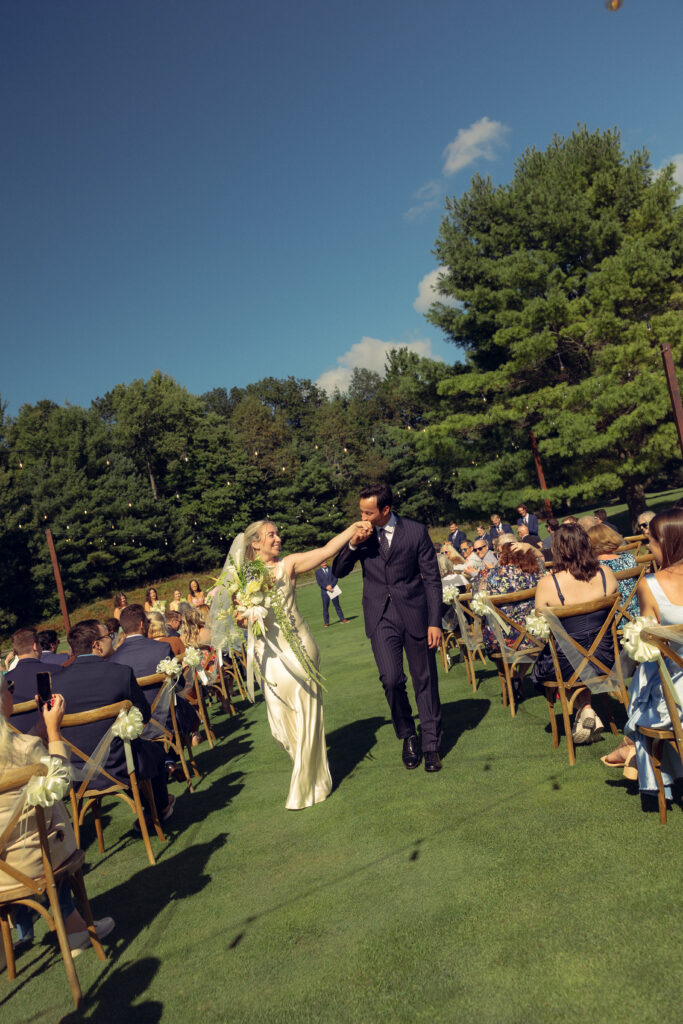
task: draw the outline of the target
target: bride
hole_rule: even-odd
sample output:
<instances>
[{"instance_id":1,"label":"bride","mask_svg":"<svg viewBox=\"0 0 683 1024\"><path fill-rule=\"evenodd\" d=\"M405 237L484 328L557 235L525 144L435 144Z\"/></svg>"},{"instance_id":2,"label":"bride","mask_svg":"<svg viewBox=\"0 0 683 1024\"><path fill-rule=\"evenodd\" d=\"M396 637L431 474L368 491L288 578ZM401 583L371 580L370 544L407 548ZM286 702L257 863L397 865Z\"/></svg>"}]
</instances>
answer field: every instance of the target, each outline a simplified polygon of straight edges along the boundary
<instances>
[{"instance_id":1,"label":"bride","mask_svg":"<svg viewBox=\"0 0 683 1024\"><path fill-rule=\"evenodd\" d=\"M269 572L278 603L296 633L315 672L306 671L281 629L272 606L267 611L263 624L264 636L254 638L254 657L266 704L269 724L275 741L292 757L293 769L286 809L301 809L323 801L331 793L332 783L327 758L321 686L316 677L319 666L319 650L296 604L295 589L297 576L318 567L322 561L331 560L357 532L367 528L367 524L355 523L320 548L307 552L287 555L280 560L281 539L276 526L271 520L260 520L251 524L232 544L225 568L232 564L239 568L246 562L261 560ZM230 641L231 619L244 628L244 621L235 617L231 594L224 583L219 583L212 596L210 623L213 646L217 648Z\"/></svg>"}]
</instances>

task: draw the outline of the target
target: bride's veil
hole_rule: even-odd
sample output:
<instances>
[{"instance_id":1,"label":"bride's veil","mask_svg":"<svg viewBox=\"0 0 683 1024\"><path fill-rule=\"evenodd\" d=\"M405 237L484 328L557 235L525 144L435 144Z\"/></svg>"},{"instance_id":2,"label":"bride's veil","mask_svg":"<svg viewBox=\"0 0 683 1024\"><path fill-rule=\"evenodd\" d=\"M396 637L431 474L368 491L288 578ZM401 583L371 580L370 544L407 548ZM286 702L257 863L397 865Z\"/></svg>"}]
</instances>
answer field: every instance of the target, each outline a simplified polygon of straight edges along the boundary
<instances>
[{"instance_id":1,"label":"bride's veil","mask_svg":"<svg viewBox=\"0 0 683 1024\"><path fill-rule=\"evenodd\" d=\"M244 563L246 549L245 536L243 532L236 536L227 555L219 581L212 593L210 611L207 624L211 634L211 646L218 651L228 651L232 653L233 649L241 649L243 641L243 633L235 623L233 611L232 597L227 587L221 581L228 566L233 562L238 568Z\"/></svg>"}]
</instances>

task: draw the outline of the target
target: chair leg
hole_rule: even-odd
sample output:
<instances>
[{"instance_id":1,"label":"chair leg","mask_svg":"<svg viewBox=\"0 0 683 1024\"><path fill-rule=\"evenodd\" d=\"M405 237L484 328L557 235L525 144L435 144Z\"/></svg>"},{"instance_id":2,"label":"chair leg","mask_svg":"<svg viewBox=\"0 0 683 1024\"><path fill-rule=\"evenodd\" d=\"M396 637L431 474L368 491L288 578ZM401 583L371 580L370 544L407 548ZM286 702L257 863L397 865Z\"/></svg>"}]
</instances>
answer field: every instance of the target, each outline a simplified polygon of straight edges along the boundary
<instances>
[{"instance_id":1,"label":"chair leg","mask_svg":"<svg viewBox=\"0 0 683 1024\"><path fill-rule=\"evenodd\" d=\"M2 936L3 945L6 962L8 979L13 981L16 977L16 967L12 940L7 907L0 909L0 932Z\"/></svg>"},{"instance_id":2,"label":"chair leg","mask_svg":"<svg viewBox=\"0 0 683 1024\"><path fill-rule=\"evenodd\" d=\"M546 698L548 707L552 738L553 746L555 749L559 747L559 735L557 725L557 718L555 710L554 687L553 685L553 695L552 700L548 695L548 688L546 688Z\"/></svg>"},{"instance_id":3,"label":"chair leg","mask_svg":"<svg viewBox=\"0 0 683 1024\"><path fill-rule=\"evenodd\" d=\"M103 854L105 850L103 830L101 819L101 799L97 799L93 801L92 807L99 852Z\"/></svg>"},{"instance_id":4,"label":"chair leg","mask_svg":"<svg viewBox=\"0 0 683 1024\"><path fill-rule=\"evenodd\" d=\"M654 740L649 743L649 753L658 788L658 800L659 820L662 825L667 824L667 808L665 790L664 784L661 772L661 753L663 744L661 740Z\"/></svg>"},{"instance_id":5,"label":"chair leg","mask_svg":"<svg viewBox=\"0 0 683 1024\"><path fill-rule=\"evenodd\" d=\"M211 729L208 719L204 695L201 691L201 681L197 678L196 683L196 687L198 710L201 721L204 727L210 748L213 749L215 744L215 735Z\"/></svg>"},{"instance_id":6,"label":"chair leg","mask_svg":"<svg viewBox=\"0 0 683 1024\"><path fill-rule=\"evenodd\" d=\"M80 819L79 821L80 807L72 785L70 788L70 799L71 807L72 825L76 841L76 845L80 848Z\"/></svg>"},{"instance_id":7,"label":"chair leg","mask_svg":"<svg viewBox=\"0 0 683 1024\"><path fill-rule=\"evenodd\" d=\"M507 706L509 702L509 697L504 667L500 664L496 663L496 666L499 678L499 682L501 686L503 706Z\"/></svg>"},{"instance_id":8,"label":"chair leg","mask_svg":"<svg viewBox=\"0 0 683 1024\"><path fill-rule=\"evenodd\" d=\"M569 761L570 765L575 765L575 751L571 728L571 722L569 708L564 687L560 686L559 688L565 732Z\"/></svg>"},{"instance_id":9,"label":"chair leg","mask_svg":"<svg viewBox=\"0 0 683 1024\"><path fill-rule=\"evenodd\" d=\"M136 777L134 772L130 774L131 788L135 808L140 826L141 832L149 863L153 865L156 863L152 849L144 813L142 806Z\"/></svg>"},{"instance_id":10,"label":"chair leg","mask_svg":"<svg viewBox=\"0 0 683 1024\"><path fill-rule=\"evenodd\" d=\"M73 959L69 945L55 883L53 878L47 885L47 894L60 949L76 1008L80 1010L82 1003L82 994L79 981L75 969Z\"/></svg>"},{"instance_id":11,"label":"chair leg","mask_svg":"<svg viewBox=\"0 0 683 1024\"><path fill-rule=\"evenodd\" d=\"M80 904L86 922L91 944L95 950L100 961L106 961L106 955L97 936L94 924L94 921L83 878L82 870L78 869L70 876L69 880L73 892Z\"/></svg>"},{"instance_id":12,"label":"chair leg","mask_svg":"<svg viewBox=\"0 0 683 1024\"><path fill-rule=\"evenodd\" d=\"M162 827L157 808L150 779L141 779L138 785L142 789L149 804L152 821L158 838L163 842L167 840Z\"/></svg>"}]
</instances>

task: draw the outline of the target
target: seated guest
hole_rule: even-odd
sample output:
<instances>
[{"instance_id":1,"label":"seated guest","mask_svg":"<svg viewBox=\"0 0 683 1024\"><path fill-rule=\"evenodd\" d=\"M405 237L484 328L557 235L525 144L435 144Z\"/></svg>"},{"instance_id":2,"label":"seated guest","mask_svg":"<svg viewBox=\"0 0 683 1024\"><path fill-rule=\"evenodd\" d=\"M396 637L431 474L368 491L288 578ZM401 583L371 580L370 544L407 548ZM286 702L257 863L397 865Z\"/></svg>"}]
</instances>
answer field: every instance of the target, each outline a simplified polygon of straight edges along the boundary
<instances>
[{"instance_id":1,"label":"seated guest","mask_svg":"<svg viewBox=\"0 0 683 1024\"><path fill-rule=\"evenodd\" d=\"M148 637L156 641L165 642L169 644L175 656L182 656L185 651L185 645L179 637L170 635L165 618L160 612L150 611L147 615L149 622L148 633Z\"/></svg>"},{"instance_id":2,"label":"seated guest","mask_svg":"<svg viewBox=\"0 0 683 1024\"><path fill-rule=\"evenodd\" d=\"M525 544L507 543L500 550L497 566L489 571L482 586L473 585L473 589L483 590L491 594L509 594L534 588L545 571L545 567L540 565L533 549ZM534 600L530 600L509 605L498 606L513 620L523 625L534 607ZM499 650L495 633L488 622L487 617L482 620L482 631L485 649L491 654ZM523 673L521 665L513 676L513 687L518 694ZM520 634L513 630L503 637L505 644L512 647Z\"/></svg>"},{"instance_id":3,"label":"seated guest","mask_svg":"<svg viewBox=\"0 0 683 1024\"><path fill-rule=\"evenodd\" d=\"M502 521L500 515L495 513L490 516L490 520L492 525L488 535L491 548L493 549L496 538L503 534L512 534L512 527L509 523Z\"/></svg>"},{"instance_id":4,"label":"seated guest","mask_svg":"<svg viewBox=\"0 0 683 1024\"><path fill-rule=\"evenodd\" d=\"M180 638L187 647L193 646L195 647L201 644L210 644L211 640L211 633L205 624L205 618L198 607L191 609L182 617L180 629Z\"/></svg>"},{"instance_id":5,"label":"seated guest","mask_svg":"<svg viewBox=\"0 0 683 1024\"><path fill-rule=\"evenodd\" d=\"M129 666L114 662L111 638L105 626L95 619L81 621L69 632L68 641L75 658L73 664L63 670L53 684L54 691L63 695L71 714L84 712L124 700L130 700L141 713L145 723L151 718L150 707ZM171 815L174 800L168 796L164 766L165 756L162 744L139 738L131 742L138 779L150 779L159 815L164 821ZM113 722L101 721L63 730L64 737L90 757ZM118 780L127 783L128 779L123 741L115 737L103 767ZM109 784L104 776L93 778L92 789L106 788ZM74 754L71 761L80 767L84 762Z\"/></svg>"},{"instance_id":6,"label":"seated guest","mask_svg":"<svg viewBox=\"0 0 683 1024\"><path fill-rule=\"evenodd\" d=\"M460 549L460 546L465 539L466 541L466 535L463 531L459 529L455 520L452 520L449 525L448 542L454 547L456 551Z\"/></svg>"},{"instance_id":7,"label":"seated guest","mask_svg":"<svg viewBox=\"0 0 683 1024\"><path fill-rule=\"evenodd\" d=\"M59 731L65 708L63 697L57 694L51 703L43 706L37 730L44 737L45 746L37 736L17 735L7 724L13 708L12 684L6 677L0 681L0 775L4 776L15 770L37 762L47 754L68 761L69 755ZM8 865L32 878L45 874L35 810L29 806L8 837L2 854ZM57 868L75 852L77 847L69 816L62 802L58 801L43 810L52 867ZM65 879L59 887L58 895L69 946L74 957L91 946L86 923L74 904L69 884ZM20 904L14 910L20 944L33 939L33 911ZM4 831L14 813L20 790L14 789L0 795L0 834ZM97 935L100 940L110 933L114 926L113 918L105 918L94 922ZM18 884L3 872L0 876L0 896Z\"/></svg>"},{"instance_id":8,"label":"seated guest","mask_svg":"<svg viewBox=\"0 0 683 1024\"><path fill-rule=\"evenodd\" d=\"M521 523L517 526L518 540L530 545L535 548L540 549L541 547L541 540L538 534L534 534L530 533L526 524Z\"/></svg>"},{"instance_id":9,"label":"seated guest","mask_svg":"<svg viewBox=\"0 0 683 1024\"><path fill-rule=\"evenodd\" d=\"M519 518L517 520L517 525L523 524L527 527L529 535L538 535L539 523L537 516L534 514L529 512L527 506L522 503L517 508Z\"/></svg>"},{"instance_id":10,"label":"seated guest","mask_svg":"<svg viewBox=\"0 0 683 1024\"><path fill-rule=\"evenodd\" d=\"M618 552L619 547L623 544L623 539L620 534L606 524L601 523L588 530L589 539L594 552L602 563L608 565L614 573L626 569L634 568L638 565L635 555L630 551ZM633 589L633 580L625 579L617 581L622 601L626 599ZM625 610L634 618L640 615L638 599L635 593Z\"/></svg>"},{"instance_id":11,"label":"seated guest","mask_svg":"<svg viewBox=\"0 0 683 1024\"><path fill-rule=\"evenodd\" d=\"M548 531L548 536L541 541L541 549L546 560L550 561L552 558L552 537L558 528L559 524L558 520L550 516L546 521L546 527Z\"/></svg>"},{"instance_id":12,"label":"seated guest","mask_svg":"<svg viewBox=\"0 0 683 1024\"><path fill-rule=\"evenodd\" d=\"M595 516L590 515L586 515L578 518L578 524L587 532L594 526L598 525L599 521Z\"/></svg>"},{"instance_id":13,"label":"seated guest","mask_svg":"<svg viewBox=\"0 0 683 1024\"><path fill-rule=\"evenodd\" d=\"M572 515L567 515L563 520L562 525L575 524L579 523L577 517Z\"/></svg>"},{"instance_id":14,"label":"seated guest","mask_svg":"<svg viewBox=\"0 0 683 1024\"><path fill-rule=\"evenodd\" d=\"M16 666L7 673L6 677L13 685L14 703L22 703L33 700L37 691L36 677L39 672L49 672L54 678L63 671L62 665L42 661L42 651L35 629L29 627L17 630L11 637L12 647L18 660ZM12 724L22 732L30 732L38 720L38 709L35 711L16 717Z\"/></svg>"},{"instance_id":15,"label":"seated guest","mask_svg":"<svg viewBox=\"0 0 683 1024\"><path fill-rule=\"evenodd\" d=\"M625 778L637 779L641 793L656 794L658 787L645 737L638 730L638 726L659 729L671 729L671 722L663 691L657 663L653 661L638 665L629 688L628 719L624 727L624 740L615 750L600 759L609 767L623 768ZM662 626L678 626L683 624L683 510L674 508L659 513L648 521L651 550L661 569L643 578L638 585L639 604L643 615L652 618ZM683 768L680 757L670 745L665 744L661 775L666 798L671 800L673 779L683 777ZM665 660L679 703L683 698L683 670L671 659ZM683 644L675 643L671 647L679 657L683 656Z\"/></svg>"},{"instance_id":16,"label":"seated guest","mask_svg":"<svg viewBox=\"0 0 683 1024\"><path fill-rule=\"evenodd\" d=\"M555 533L553 539L553 567L550 574L541 578L537 586L535 604L537 610L552 606L590 602L617 591L617 582L611 569L602 565L593 551L586 531L577 524L562 524ZM604 725L592 709L590 691L584 690L577 697L575 705L576 712L572 729L572 736L576 744L592 742ZM561 619L562 626L570 636L589 649L609 613L606 609ZM547 643L533 666L531 678L539 692L544 692L542 682L555 679L555 670L549 646ZM615 653L611 634L608 630L594 654L609 668L614 664ZM557 653L564 679L571 677L574 670L560 647Z\"/></svg>"},{"instance_id":17,"label":"seated guest","mask_svg":"<svg viewBox=\"0 0 683 1024\"><path fill-rule=\"evenodd\" d=\"M118 620L120 620L121 610L127 606L127 599L125 594L121 592L117 592L114 596L113 601L113 616Z\"/></svg>"},{"instance_id":18,"label":"seated guest","mask_svg":"<svg viewBox=\"0 0 683 1024\"><path fill-rule=\"evenodd\" d=\"M179 637L179 630L181 622L181 615L179 611L171 609L165 613L165 619L168 631L167 635L173 637Z\"/></svg>"},{"instance_id":19,"label":"seated guest","mask_svg":"<svg viewBox=\"0 0 683 1024\"><path fill-rule=\"evenodd\" d=\"M608 527L617 533L620 533L616 526L607 520L607 511L603 508L595 510L594 517L598 520L598 524L604 525Z\"/></svg>"},{"instance_id":20,"label":"seated guest","mask_svg":"<svg viewBox=\"0 0 683 1024\"><path fill-rule=\"evenodd\" d=\"M645 537L649 541L650 524L655 515L655 513L651 510L645 510L638 515L637 520L637 528Z\"/></svg>"},{"instance_id":21,"label":"seated guest","mask_svg":"<svg viewBox=\"0 0 683 1024\"><path fill-rule=\"evenodd\" d=\"M37 639L42 650L41 661L60 665L67 661L70 656L66 653L58 653L58 636L56 630L43 630L37 634Z\"/></svg>"},{"instance_id":22,"label":"seated guest","mask_svg":"<svg viewBox=\"0 0 683 1024\"><path fill-rule=\"evenodd\" d=\"M124 639L120 646L111 655L112 662L130 666L137 678L155 674L159 661L174 656L168 643L159 643L147 637L149 622L142 606L137 603L123 607L120 617L120 624L124 634ZM152 694L146 689L145 696L151 702L156 695L156 691Z\"/></svg>"},{"instance_id":23,"label":"seated guest","mask_svg":"<svg viewBox=\"0 0 683 1024\"><path fill-rule=\"evenodd\" d=\"M113 649L115 649L119 646L123 639L123 634L120 627L120 621L113 617L112 617L105 620L105 626L112 640Z\"/></svg>"},{"instance_id":24,"label":"seated guest","mask_svg":"<svg viewBox=\"0 0 683 1024\"><path fill-rule=\"evenodd\" d=\"M447 542L441 546L441 554L445 555L451 562L453 566L457 568L462 565L464 558L456 548L451 543Z\"/></svg>"},{"instance_id":25,"label":"seated guest","mask_svg":"<svg viewBox=\"0 0 683 1024\"><path fill-rule=\"evenodd\" d=\"M476 537L471 553L466 559L462 570L464 574L473 579L481 574L486 574L488 570L495 567L497 563L497 558L489 548L488 541L486 538Z\"/></svg>"}]
</instances>

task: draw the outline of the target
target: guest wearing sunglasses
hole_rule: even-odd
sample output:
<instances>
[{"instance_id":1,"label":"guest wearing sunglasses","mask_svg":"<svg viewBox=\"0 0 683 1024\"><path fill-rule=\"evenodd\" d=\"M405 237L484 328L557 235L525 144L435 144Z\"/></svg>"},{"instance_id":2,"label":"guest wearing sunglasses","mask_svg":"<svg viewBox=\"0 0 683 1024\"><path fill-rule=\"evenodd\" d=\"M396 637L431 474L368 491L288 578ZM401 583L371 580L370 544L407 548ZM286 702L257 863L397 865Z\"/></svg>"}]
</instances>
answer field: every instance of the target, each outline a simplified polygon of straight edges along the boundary
<instances>
[{"instance_id":1,"label":"guest wearing sunglasses","mask_svg":"<svg viewBox=\"0 0 683 1024\"><path fill-rule=\"evenodd\" d=\"M487 538L477 537L474 542L471 554L467 557L463 567L463 572L469 577L473 579L497 565L497 559L494 553L490 550Z\"/></svg>"}]
</instances>

